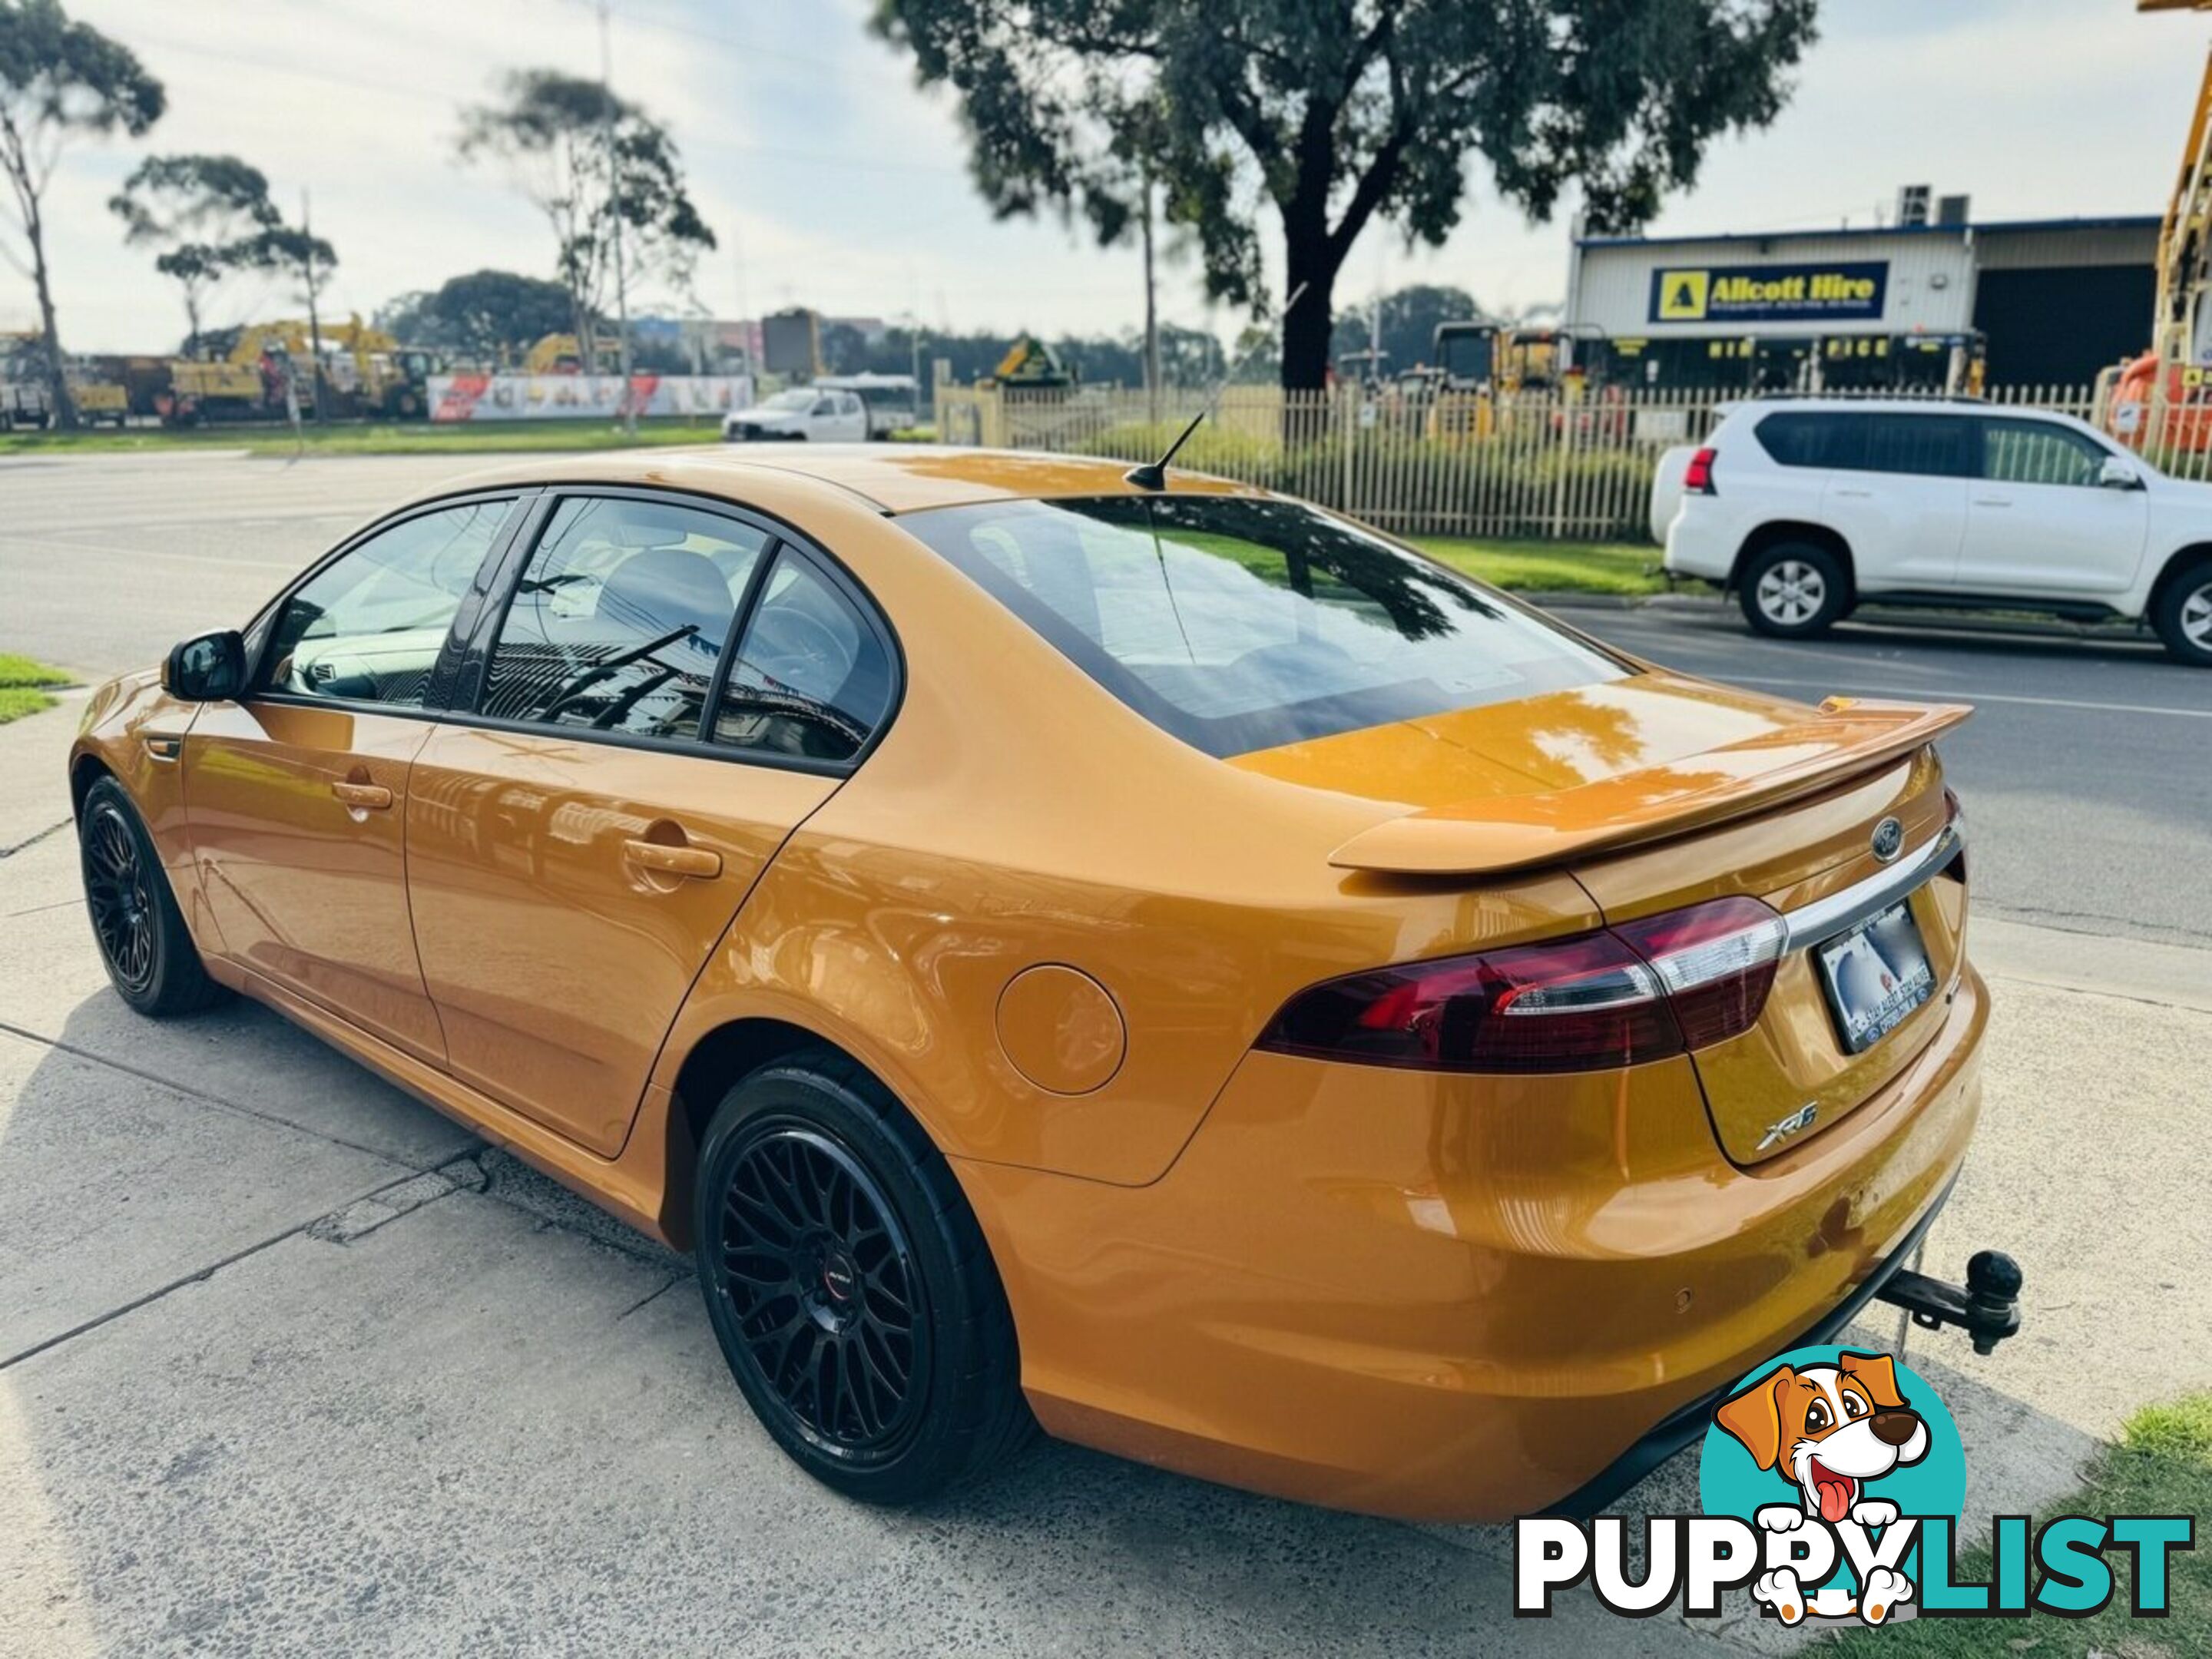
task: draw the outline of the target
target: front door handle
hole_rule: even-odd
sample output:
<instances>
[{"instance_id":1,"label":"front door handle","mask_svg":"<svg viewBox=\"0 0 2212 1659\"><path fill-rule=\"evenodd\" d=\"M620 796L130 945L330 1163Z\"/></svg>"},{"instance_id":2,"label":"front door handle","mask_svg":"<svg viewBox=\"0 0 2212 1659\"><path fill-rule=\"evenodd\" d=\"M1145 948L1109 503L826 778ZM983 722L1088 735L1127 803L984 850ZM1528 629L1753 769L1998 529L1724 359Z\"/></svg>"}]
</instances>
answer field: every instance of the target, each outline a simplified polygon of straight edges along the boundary
<instances>
[{"instance_id":1,"label":"front door handle","mask_svg":"<svg viewBox=\"0 0 2212 1659\"><path fill-rule=\"evenodd\" d=\"M720 854L709 849L685 845L672 845L637 839L628 839L623 843L626 858L641 867L681 877L704 878L718 878L723 870Z\"/></svg>"},{"instance_id":2,"label":"front door handle","mask_svg":"<svg viewBox=\"0 0 2212 1659\"><path fill-rule=\"evenodd\" d=\"M2008 508L2015 503L2009 498L1974 498L1973 504L1978 507L1995 508Z\"/></svg>"},{"instance_id":3,"label":"front door handle","mask_svg":"<svg viewBox=\"0 0 2212 1659\"><path fill-rule=\"evenodd\" d=\"M379 785L337 781L330 786L332 795L342 803L353 810L387 810L392 805L394 798L391 788Z\"/></svg>"}]
</instances>

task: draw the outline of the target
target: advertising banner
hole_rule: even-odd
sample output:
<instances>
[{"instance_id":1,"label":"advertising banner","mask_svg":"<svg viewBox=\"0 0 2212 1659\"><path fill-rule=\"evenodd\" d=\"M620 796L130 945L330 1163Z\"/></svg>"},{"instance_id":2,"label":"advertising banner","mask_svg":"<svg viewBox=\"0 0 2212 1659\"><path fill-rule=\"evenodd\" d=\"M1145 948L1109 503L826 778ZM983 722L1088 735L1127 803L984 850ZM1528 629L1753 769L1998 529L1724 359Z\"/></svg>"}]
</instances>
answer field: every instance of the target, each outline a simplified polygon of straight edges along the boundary
<instances>
[{"instance_id":1,"label":"advertising banner","mask_svg":"<svg viewBox=\"0 0 2212 1659\"><path fill-rule=\"evenodd\" d=\"M1674 267L1656 269L1650 277L1649 320L1655 323L1747 324L1759 322L1877 320L1883 313L1888 265L1887 260L1820 264Z\"/></svg>"},{"instance_id":2,"label":"advertising banner","mask_svg":"<svg viewBox=\"0 0 2212 1659\"><path fill-rule=\"evenodd\" d=\"M750 376L667 376L640 373L629 377L628 397L620 375L444 374L429 378L430 419L439 422L568 418L620 419L628 409L641 416L714 416L751 405L754 392Z\"/></svg>"}]
</instances>

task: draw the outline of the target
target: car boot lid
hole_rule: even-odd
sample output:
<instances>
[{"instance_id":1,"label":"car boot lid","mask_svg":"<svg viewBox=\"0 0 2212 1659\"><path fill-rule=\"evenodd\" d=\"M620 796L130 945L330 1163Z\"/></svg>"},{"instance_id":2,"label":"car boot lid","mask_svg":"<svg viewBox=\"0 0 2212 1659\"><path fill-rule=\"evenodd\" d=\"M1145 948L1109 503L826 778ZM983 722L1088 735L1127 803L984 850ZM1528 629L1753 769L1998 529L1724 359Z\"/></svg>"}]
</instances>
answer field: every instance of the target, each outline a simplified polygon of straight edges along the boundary
<instances>
[{"instance_id":1,"label":"car boot lid","mask_svg":"<svg viewBox=\"0 0 2212 1659\"><path fill-rule=\"evenodd\" d=\"M1337 847L1328 857L1335 867L1404 875L1474 876L1532 868L1684 835L1799 799L1910 754L1968 719L1971 707L1832 696L1805 716L1713 748L1547 791L1494 794L1413 811L1365 830Z\"/></svg>"}]
</instances>

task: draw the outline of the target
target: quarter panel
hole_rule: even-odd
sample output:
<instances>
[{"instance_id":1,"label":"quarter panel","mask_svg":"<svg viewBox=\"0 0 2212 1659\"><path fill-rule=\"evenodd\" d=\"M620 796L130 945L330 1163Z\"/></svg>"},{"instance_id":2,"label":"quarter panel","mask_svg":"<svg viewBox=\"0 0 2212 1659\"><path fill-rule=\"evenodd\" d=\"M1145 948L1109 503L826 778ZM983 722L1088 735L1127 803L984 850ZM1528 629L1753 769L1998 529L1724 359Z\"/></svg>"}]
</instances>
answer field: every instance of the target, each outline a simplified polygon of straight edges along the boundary
<instances>
[{"instance_id":1,"label":"quarter panel","mask_svg":"<svg viewBox=\"0 0 2212 1659\"><path fill-rule=\"evenodd\" d=\"M905 696L891 728L854 776L784 847L707 965L655 1068L654 1083L672 1091L687 1055L712 1030L735 1019L775 1018L817 1032L854 1054L902 1099L947 1152L1133 1184L1152 1180L1168 1166L1265 1024L1290 995L1318 980L1364 967L1595 925L1595 906L1571 879L1547 875L1485 884L1389 880L1331 868L1328 850L1402 806L1249 774L1182 745L1128 709L956 570L881 518L823 512L800 526L849 566L897 629L905 660ZM1111 995L1127 1029L1126 1057L1109 1080L1087 1095L1054 1094L1028 1081L1002 1051L995 1025L1001 994L1018 973L1048 963L1081 969Z\"/></svg>"}]
</instances>

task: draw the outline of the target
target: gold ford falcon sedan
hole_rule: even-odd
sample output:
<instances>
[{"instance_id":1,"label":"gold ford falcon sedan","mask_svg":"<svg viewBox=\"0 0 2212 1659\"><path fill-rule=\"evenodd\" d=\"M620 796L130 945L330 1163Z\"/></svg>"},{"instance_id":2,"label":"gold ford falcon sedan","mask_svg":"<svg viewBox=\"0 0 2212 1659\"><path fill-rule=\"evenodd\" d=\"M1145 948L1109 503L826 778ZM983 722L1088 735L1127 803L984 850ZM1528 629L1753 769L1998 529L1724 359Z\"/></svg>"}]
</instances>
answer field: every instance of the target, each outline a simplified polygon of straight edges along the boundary
<instances>
[{"instance_id":1,"label":"gold ford falcon sedan","mask_svg":"<svg viewBox=\"0 0 2212 1659\"><path fill-rule=\"evenodd\" d=\"M1270 1493L1405 1516L1495 1517L1602 1498L1686 1439L1717 1394L1771 1352L1830 1332L1889 1281L1943 1200L1974 1127L1987 992L1966 957L1966 827L1931 745L1966 710L1837 699L1815 708L1674 674L1629 657L1342 518L1255 489L1096 461L941 449L801 447L543 459L399 507L337 546L236 629L198 637L94 696L69 761L91 921L118 993L149 1016L181 1015L231 993L255 998L696 1261L707 1312L739 1387L775 1440L817 1477L857 1498L908 1502L999 1462L1035 1430Z\"/></svg>"}]
</instances>

